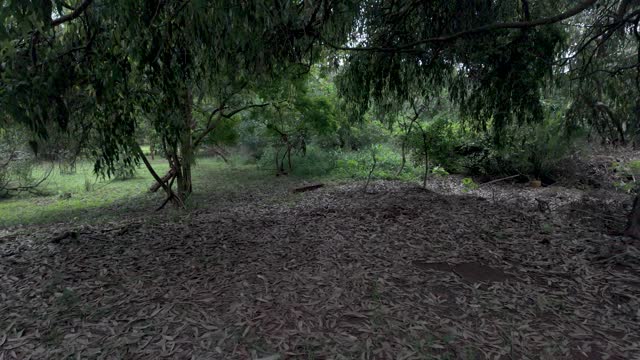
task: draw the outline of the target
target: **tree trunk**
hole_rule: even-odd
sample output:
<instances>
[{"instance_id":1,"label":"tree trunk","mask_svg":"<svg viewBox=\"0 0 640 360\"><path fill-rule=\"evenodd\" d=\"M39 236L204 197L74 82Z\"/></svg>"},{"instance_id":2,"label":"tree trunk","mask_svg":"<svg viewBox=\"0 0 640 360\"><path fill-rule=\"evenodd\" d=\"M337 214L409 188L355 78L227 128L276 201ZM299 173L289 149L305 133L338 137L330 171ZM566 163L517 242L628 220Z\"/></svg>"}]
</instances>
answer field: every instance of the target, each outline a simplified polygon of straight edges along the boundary
<instances>
[{"instance_id":1,"label":"tree trunk","mask_svg":"<svg viewBox=\"0 0 640 360\"><path fill-rule=\"evenodd\" d=\"M402 138L401 149L401 153L402 157L401 162L402 160L401 165L396 175L397 176L399 176L402 172L403 171L406 164L406 152L407 142L409 141L409 137L412 131L413 127L414 124L417 119L417 115L416 117L412 119L409 125L401 125L404 131L404 134ZM422 130L421 126L420 129Z\"/></svg>"},{"instance_id":2,"label":"tree trunk","mask_svg":"<svg viewBox=\"0 0 640 360\"><path fill-rule=\"evenodd\" d=\"M165 206L168 201L174 201L178 207L184 207L184 203L174 194L171 188L172 186L173 178L169 184L165 183L158 175L153 168L139 146L137 146L137 150L143 162L152 176L153 176L156 181L156 183L160 185L165 191L167 195L167 199L165 201L157 210L159 210Z\"/></svg>"},{"instance_id":3,"label":"tree trunk","mask_svg":"<svg viewBox=\"0 0 640 360\"><path fill-rule=\"evenodd\" d=\"M368 175L366 183L364 187L363 192L366 193L367 191L368 186L370 182L372 175L375 170L377 163L376 153L374 149L372 153L373 162L372 167Z\"/></svg>"},{"instance_id":4,"label":"tree trunk","mask_svg":"<svg viewBox=\"0 0 640 360\"><path fill-rule=\"evenodd\" d=\"M161 183L157 181L150 187L149 191L152 192L156 192L161 188L163 183L166 184L176 176L176 172L174 168L172 168L161 178L162 182L162 183Z\"/></svg>"},{"instance_id":5,"label":"tree trunk","mask_svg":"<svg viewBox=\"0 0 640 360\"><path fill-rule=\"evenodd\" d=\"M396 174L396 176L399 176L402 172L405 166L406 162L406 144L405 139L403 139L401 145L401 165L398 170Z\"/></svg>"},{"instance_id":6,"label":"tree trunk","mask_svg":"<svg viewBox=\"0 0 640 360\"><path fill-rule=\"evenodd\" d=\"M155 159L155 141L151 140L150 142L149 149L151 161Z\"/></svg>"},{"instance_id":7,"label":"tree trunk","mask_svg":"<svg viewBox=\"0 0 640 360\"><path fill-rule=\"evenodd\" d=\"M640 239L640 195L637 195L634 201L632 210L628 217L627 227L624 234L631 237L636 239Z\"/></svg>"},{"instance_id":8,"label":"tree trunk","mask_svg":"<svg viewBox=\"0 0 640 360\"><path fill-rule=\"evenodd\" d=\"M185 97L183 113L184 121L184 127L180 139L180 157L181 159L177 173L178 196L183 201L192 193L192 181L191 166L194 160L192 137L193 124L192 111L192 96L190 88L185 88Z\"/></svg>"},{"instance_id":9,"label":"tree trunk","mask_svg":"<svg viewBox=\"0 0 640 360\"><path fill-rule=\"evenodd\" d=\"M425 188L426 189L428 177L429 167L429 156L428 149L427 136L425 131L421 128L422 135L423 139L423 148L425 159L424 157L425 163L425 170L423 182L423 188Z\"/></svg>"}]
</instances>

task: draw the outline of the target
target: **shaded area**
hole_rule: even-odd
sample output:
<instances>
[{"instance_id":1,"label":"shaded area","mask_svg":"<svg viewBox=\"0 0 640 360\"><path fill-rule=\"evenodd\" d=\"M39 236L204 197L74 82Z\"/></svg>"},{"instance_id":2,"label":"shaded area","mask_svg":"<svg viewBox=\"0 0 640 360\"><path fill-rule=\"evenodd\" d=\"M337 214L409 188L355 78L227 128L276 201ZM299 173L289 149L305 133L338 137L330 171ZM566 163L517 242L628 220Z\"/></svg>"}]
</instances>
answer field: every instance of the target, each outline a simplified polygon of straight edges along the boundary
<instances>
[{"instance_id":1,"label":"shaded area","mask_svg":"<svg viewBox=\"0 0 640 360\"><path fill-rule=\"evenodd\" d=\"M640 328L637 317L640 278L633 245L580 224L579 217L549 225L548 214L469 196L440 195L405 183L379 182L371 184L369 194L362 194L362 184L329 186L279 201L288 193L285 187L253 193L248 191L190 213L160 215L95 226L76 227L79 237L50 245L51 229L44 228L29 235L16 235L0 239L0 330L0 353L9 356L56 359L74 355L83 358L145 358L245 359L279 355L283 358L419 358L438 356L463 359L536 356L547 358L603 358L604 354L630 359L639 355Z\"/></svg>"}]
</instances>

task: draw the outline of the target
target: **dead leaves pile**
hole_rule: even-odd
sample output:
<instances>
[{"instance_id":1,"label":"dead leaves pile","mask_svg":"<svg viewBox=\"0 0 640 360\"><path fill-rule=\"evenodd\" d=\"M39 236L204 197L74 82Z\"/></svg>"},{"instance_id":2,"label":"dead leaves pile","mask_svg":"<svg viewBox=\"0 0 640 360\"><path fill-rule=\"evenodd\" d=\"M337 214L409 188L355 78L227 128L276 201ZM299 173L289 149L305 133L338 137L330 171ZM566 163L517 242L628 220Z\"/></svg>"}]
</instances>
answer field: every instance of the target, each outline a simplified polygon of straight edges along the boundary
<instances>
[{"instance_id":1,"label":"dead leaves pile","mask_svg":"<svg viewBox=\"0 0 640 360\"><path fill-rule=\"evenodd\" d=\"M615 255L637 253L635 246L585 227L569 218L556 222L526 207L497 203L473 196L441 195L404 183L380 182L370 185L370 194L361 193L362 184L332 186L295 196L284 202L253 201L211 206L188 215L130 219L121 223L71 229L79 235L51 245L52 229L39 229L28 235L6 235L0 238L0 359L124 359L289 359L407 359L446 358L450 359L521 358L571 359L632 358L640 356L640 275L634 258Z\"/></svg>"}]
</instances>

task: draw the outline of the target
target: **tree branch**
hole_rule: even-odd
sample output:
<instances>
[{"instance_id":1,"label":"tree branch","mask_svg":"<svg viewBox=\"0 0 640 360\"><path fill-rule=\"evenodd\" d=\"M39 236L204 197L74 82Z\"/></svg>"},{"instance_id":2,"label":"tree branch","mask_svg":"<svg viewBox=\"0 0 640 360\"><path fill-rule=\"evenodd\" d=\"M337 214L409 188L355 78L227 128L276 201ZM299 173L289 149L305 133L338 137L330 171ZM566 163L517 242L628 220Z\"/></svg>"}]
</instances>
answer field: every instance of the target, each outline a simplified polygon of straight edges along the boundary
<instances>
[{"instance_id":1,"label":"tree branch","mask_svg":"<svg viewBox=\"0 0 640 360\"><path fill-rule=\"evenodd\" d=\"M84 0L77 8L70 13L66 15L64 15L52 20L51 25L53 27L55 27L64 23L72 20L80 16L89 6L93 1L94 0Z\"/></svg>"},{"instance_id":2,"label":"tree branch","mask_svg":"<svg viewBox=\"0 0 640 360\"><path fill-rule=\"evenodd\" d=\"M446 42L458 39L458 38L474 34L484 33L504 29L522 29L553 24L572 17L584 11L594 5L598 0L585 0L578 5L568 10L557 15L530 21L508 22L490 24L458 32L451 34L428 38L420 40L410 43L393 47L353 47L337 46L328 42L323 40L326 45L337 50L360 51L387 52L416 51L415 46L429 43Z\"/></svg>"},{"instance_id":3,"label":"tree branch","mask_svg":"<svg viewBox=\"0 0 640 360\"><path fill-rule=\"evenodd\" d=\"M230 118L236 114L240 112L244 111L251 108L262 107L268 106L272 104L270 103L265 103L261 104L251 104L235 110L228 114L221 113L223 114L220 115L226 118Z\"/></svg>"},{"instance_id":4,"label":"tree branch","mask_svg":"<svg viewBox=\"0 0 640 360\"><path fill-rule=\"evenodd\" d=\"M196 148L204 139L207 135L217 127L220 122L220 116L218 119L215 123L212 123L213 116L217 113L222 109L222 107L214 110L210 115L207 121L207 125L206 127L200 135L195 139L193 143L193 147Z\"/></svg>"},{"instance_id":5,"label":"tree branch","mask_svg":"<svg viewBox=\"0 0 640 360\"><path fill-rule=\"evenodd\" d=\"M52 165L44 176L35 183L28 185L21 185L11 188L5 188L1 190L6 191L15 191L13 192L24 191L31 192L38 187L45 181L48 179L51 174L53 169L53 165Z\"/></svg>"},{"instance_id":6,"label":"tree branch","mask_svg":"<svg viewBox=\"0 0 640 360\"><path fill-rule=\"evenodd\" d=\"M193 145L194 148L198 146L210 132L214 130L219 124L223 118L229 119L238 113L246 110L252 108L260 107L264 107L270 105L270 103L265 103L263 104L251 104L235 110L228 114L225 114L220 111L224 109L224 105L216 109L210 114L207 122L207 126L199 136L194 140ZM214 123L212 123L213 116L217 113L219 113L218 120Z\"/></svg>"}]
</instances>

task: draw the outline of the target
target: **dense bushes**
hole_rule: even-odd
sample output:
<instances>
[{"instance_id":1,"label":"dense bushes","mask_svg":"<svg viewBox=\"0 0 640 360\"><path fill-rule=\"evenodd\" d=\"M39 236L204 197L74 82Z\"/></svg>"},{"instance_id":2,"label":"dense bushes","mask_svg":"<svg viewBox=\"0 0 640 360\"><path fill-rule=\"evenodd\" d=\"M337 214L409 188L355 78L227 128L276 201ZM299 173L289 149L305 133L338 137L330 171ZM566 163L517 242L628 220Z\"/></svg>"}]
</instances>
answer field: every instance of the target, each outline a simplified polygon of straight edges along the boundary
<instances>
[{"instance_id":1,"label":"dense bushes","mask_svg":"<svg viewBox=\"0 0 640 360\"><path fill-rule=\"evenodd\" d=\"M322 176L329 175L336 178L366 180L373 164L373 155L375 151L376 161L376 166L372 175L372 179L416 179L422 171L408 163L400 173L397 172L401 169L401 153L391 145L381 145L373 146L357 151L337 149L324 149L316 145L312 145L307 148L306 155L299 152L292 153L292 168L290 174L297 176ZM271 148L266 148L260 157L257 164L260 169L277 173L275 160L276 152ZM282 157L282 151L278 154Z\"/></svg>"},{"instance_id":2,"label":"dense bushes","mask_svg":"<svg viewBox=\"0 0 640 360\"><path fill-rule=\"evenodd\" d=\"M389 145L377 145L361 151L353 151L339 152L340 157L337 161L337 166L335 172L336 176L347 178L360 179L366 179L373 165L373 156L375 153L376 161L376 165L371 177L374 179L384 179L388 180L395 179L415 179L420 173L416 167L409 165L404 167L400 173L397 172L401 169L402 161L400 152L395 148Z\"/></svg>"},{"instance_id":3,"label":"dense bushes","mask_svg":"<svg viewBox=\"0 0 640 360\"><path fill-rule=\"evenodd\" d=\"M299 151L291 153L291 172L293 175L306 176L319 176L327 174L335 168L337 157L335 151L325 150L315 146L309 146L304 154ZM272 147L266 147L263 151L259 158L257 164L260 169L270 171L274 174L278 172L278 168L276 164L276 157L280 163L284 151L278 151ZM289 162L286 158L284 162Z\"/></svg>"},{"instance_id":4,"label":"dense bushes","mask_svg":"<svg viewBox=\"0 0 640 360\"><path fill-rule=\"evenodd\" d=\"M476 129L465 123L450 103L434 104L428 109L417 113L412 109L401 109L399 113L383 114L366 113L360 122L350 122L330 107L329 121L321 117L311 124L330 124L326 126L313 127L301 120L318 112L327 112L325 105L296 108L297 101L288 107L281 107L268 112L260 107L224 132L234 132L235 153L243 154L243 163L254 163L267 174L287 174L299 176L331 176L341 178L366 179L371 171L375 152L376 165L371 177L375 179L423 179L427 166L430 172L462 174L472 176L483 175L495 177L519 174L534 179L548 179L556 177L559 163L572 149L574 140L565 135L562 108L547 106L545 112L546 121L538 124L512 125L502 133L499 144L493 134L491 122L487 123L485 129Z\"/></svg>"},{"instance_id":5,"label":"dense bushes","mask_svg":"<svg viewBox=\"0 0 640 360\"><path fill-rule=\"evenodd\" d=\"M555 177L559 170L558 165L563 158L567 156L577 143L563 131L560 122L546 121L539 124L523 126L512 130L512 135L501 143L497 144L487 135L477 134L467 137L456 150L457 155L462 157L461 162L465 172L472 175L507 175L520 174L539 179L547 179Z\"/></svg>"},{"instance_id":6,"label":"dense bushes","mask_svg":"<svg viewBox=\"0 0 640 360\"><path fill-rule=\"evenodd\" d=\"M561 123L557 121L547 121L540 124L523 126L512 129L510 138L503 138L499 144L487 133L473 131L465 127L459 122L443 117L437 117L432 120L414 124L413 130L408 134L386 129L378 125L360 128L357 132L366 133L368 137L377 138L378 145L369 144L357 150L335 144L327 144L326 138L306 147L306 152L294 151L291 158L292 167L289 173L300 176L316 176L329 175L340 178L366 179L373 164L373 152L376 157L376 165L371 178L378 179L421 179L424 175L425 160L428 160L430 172L436 169L440 173L454 173L470 175L505 176L518 174L537 179L551 179L557 175L559 162L575 147L575 142L562 131ZM271 147L263 147L258 162L260 168L276 171L275 150ZM406 163L403 167L401 142L405 141ZM284 154L280 151L278 157Z\"/></svg>"},{"instance_id":7,"label":"dense bushes","mask_svg":"<svg viewBox=\"0 0 640 360\"><path fill-rule=\"evenodd\" d=\"M462 171L461 162L462 158L460 154L456 154L456 150L464 141L464 135L459 124L453 122L445 117L438 117L430 121L422 124L418 123L410 134L407 144L409 147L414 163L424 167L425 159L429 163L429 167L438 166L444 168L447 172L456 173Z\"/></svg>"}]
</instances>

